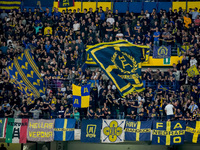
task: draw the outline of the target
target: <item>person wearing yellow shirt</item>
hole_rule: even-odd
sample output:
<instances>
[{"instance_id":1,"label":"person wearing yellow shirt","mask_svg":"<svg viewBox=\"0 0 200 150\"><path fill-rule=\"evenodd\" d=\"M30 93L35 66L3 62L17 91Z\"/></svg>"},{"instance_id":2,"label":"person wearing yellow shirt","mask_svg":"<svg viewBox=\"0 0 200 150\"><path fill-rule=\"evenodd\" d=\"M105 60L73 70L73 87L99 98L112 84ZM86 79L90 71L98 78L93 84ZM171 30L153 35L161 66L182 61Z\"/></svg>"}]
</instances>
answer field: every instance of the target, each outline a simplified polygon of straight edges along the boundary
<instances>
[{"instance_id":1,"label":"person wearing yellow shirt","mask_svg":"<svg viewBox=\"0 0 200 150\"><path fill-rule=\"evenodd\" d=\"M191 18L189 18L189 14L187 12L186 16L183 17L185 26L187 28L189 28L189 26L192 22Z\"/></svg>"},{"instance_id":2,"label":"person wearing yellow shirt","mask_svg":"<svg viewBox=\"0 0 200 150\"><path fill-rule=\"evenodd\" d=\"M52 36L52 27L50 27L50 24L47 24L47 28L46 26L44 30L44 35L49 34L51 34ZM49 33L48 32L49 29Z\"/></svg>"}]
</instances>

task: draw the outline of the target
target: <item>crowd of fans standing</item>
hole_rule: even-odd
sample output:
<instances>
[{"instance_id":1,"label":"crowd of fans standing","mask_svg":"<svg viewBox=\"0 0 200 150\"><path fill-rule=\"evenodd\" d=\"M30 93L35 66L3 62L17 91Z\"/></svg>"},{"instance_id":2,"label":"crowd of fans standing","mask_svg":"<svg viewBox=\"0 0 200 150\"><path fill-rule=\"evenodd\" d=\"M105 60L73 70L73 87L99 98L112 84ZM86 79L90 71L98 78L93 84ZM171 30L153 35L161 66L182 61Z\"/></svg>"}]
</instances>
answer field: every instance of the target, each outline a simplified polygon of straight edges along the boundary
<instances>
[{"instance_id":1,"label":"crowd of fans standing","mask_svg":"<svg viewBox=\"0 0 200 150\"><path fill-rule=\"evenodd\" d=\"M106 118L127 118L135 120L164 120L168 119L179 120L200 120L200 80L199 75L194 77L188 77L186 70L194 64L200 72L200 14L198 8L189 9L189 14L181 8L173 10L171 9L158 11L154 9L150 12L141 10L141 14L135 14L128 11L124 14L120 14L117 10L114 13L107 9L104 12L101 7L94 11L90 8L89 10L84 9L82 14L79 9L60 12L55 7L52 13L47 7L45 11L38 7L32 11L31 9L17 10L11 10L8 14L4 9L0 16L0 81L0 117L29 118L75 118L78 122L83 118L97 119ZM165 45L179 46L184 45L191 47L183 55L182 62L178 62L165 72L159 70L153 71L149 68L144 72L142 77L146 82L145 92L128 94L124 99L120 95L115 86L99 68L93 71L88 68L82 71L81 67L84 63L86 59L86 50L87 45L92 45L104 42L111 42L119 39L126 39L134 44L154 46ZM26 96L19 92L16 86L9 83L10 78L4 69L10 61L31 44L36 47L31 50L41 74L45 81L46 85L57 85L52 88L52 86L47 86L46 98L42 98L36 99L34 104L28 105ZM99 80L91 90L90 105L89 109L74 109L72 103L72 92L71 87L72 83L80 85L87 84L88 80ZM166 87L164 90L160 87Z\"/></svg>"}]
</instances>

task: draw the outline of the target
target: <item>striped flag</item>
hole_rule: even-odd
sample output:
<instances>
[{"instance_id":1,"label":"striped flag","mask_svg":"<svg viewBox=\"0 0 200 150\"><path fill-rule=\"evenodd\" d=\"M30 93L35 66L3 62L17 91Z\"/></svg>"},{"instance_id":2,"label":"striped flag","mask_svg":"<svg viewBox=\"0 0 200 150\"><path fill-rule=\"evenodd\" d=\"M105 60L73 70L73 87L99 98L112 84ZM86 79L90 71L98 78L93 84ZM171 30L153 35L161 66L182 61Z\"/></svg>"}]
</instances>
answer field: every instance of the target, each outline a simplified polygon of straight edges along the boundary
<instances>
[{"instance_id":1,"label":"striped flag","mask_svg":"<svg viewBox=\"0 0 200 150\"><path fill-rule=\"evenodd\" d=\"M21 5L21 0L1 0L0 5L0 10L6 9L5 10L15 9L19 9Z\"/></svg>"},{"instance_id":2,"label":"striped flag","mask_svg":"<svg viewBox=\"0 0 200 150\"><path fill-rule=\"evenodd\" d=\"M0 118L0 138L5 138L6 132L7 118Z\"/></svg>"},{"instance_id":3,"label":"striped flag","mask_svg":"<svg viewBox=\"0 0 200 150\"><path fill-rule=\"evenodd\" d=\"M27 133L28 123L28 119L20 119L8 118L6 130L6 143L26 143L27 139Z\"/></svg>"}]
</instances>

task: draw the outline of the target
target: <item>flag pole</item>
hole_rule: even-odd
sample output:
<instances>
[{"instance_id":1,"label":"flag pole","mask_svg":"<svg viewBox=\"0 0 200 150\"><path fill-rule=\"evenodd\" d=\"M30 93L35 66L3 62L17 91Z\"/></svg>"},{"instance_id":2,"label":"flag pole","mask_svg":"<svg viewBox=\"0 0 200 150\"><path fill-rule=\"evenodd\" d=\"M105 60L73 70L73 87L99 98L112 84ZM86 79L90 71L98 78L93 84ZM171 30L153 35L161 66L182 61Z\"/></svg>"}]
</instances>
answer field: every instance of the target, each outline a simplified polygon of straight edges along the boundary
<instances>
[{"instance_id":1,"label":"flag pole","mask_svg":"<svg viewBox=\"0 0 200 150\"><path fill-rule=\"evenodd\" d=\"M87 109L87 113L89 113L89 106Z\"/></svg>"}]
</instances>

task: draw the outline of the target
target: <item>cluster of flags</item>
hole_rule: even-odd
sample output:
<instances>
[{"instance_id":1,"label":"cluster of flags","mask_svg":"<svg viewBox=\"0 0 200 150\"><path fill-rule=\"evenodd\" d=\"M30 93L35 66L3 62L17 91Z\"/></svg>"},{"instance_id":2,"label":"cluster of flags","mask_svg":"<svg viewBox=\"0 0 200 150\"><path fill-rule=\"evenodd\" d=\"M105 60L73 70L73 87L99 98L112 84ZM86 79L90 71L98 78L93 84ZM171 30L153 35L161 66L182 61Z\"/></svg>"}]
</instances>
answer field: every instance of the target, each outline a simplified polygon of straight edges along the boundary
<instances>
[{"instance_id":1,"label":"cluster of flags","mask_svg":"<svg viewBox=\"0 0 200 150\"><path fill-rule=\"evenodd\" d=\"M107 119L99 120L94 119L92 120L82 120L81 128L80 134L78 134L79 138L81 142L98 143L118 143L126 141L152 141L152 144L159 145L179 145L184 143L184 140L194 143L200 143L200 121L196 121L190 122L186 125L186 121L136 121L121 119L123 120L115 119ZM41 141L45 142L58 141L67 141L76 140L75 130L80 130L80 129L75 129L76 121L75 119L52 119L48 120L42 119L21 119L7 118L5 119L0 119L0 132L1 138L6 138L6 143L25 143L28 141Z\"/></svg>"},{"instance_id":2,"label":"cluster of flags","mask_svg":"<svg viewBox=\"0 0 200 150\"><path fill-rule=\"evenodd\" d=\"M74 140L74 132L76 119L52 119L48 120L42 119L23 119L7 118L3 118L1 119L0 120L0 138L6 138L5 142L8 143L26 143L28 139L28 141L34 141L36 142L41 141L45 142L56 141L65 141Z\"/></svg>"},{"instance_id":3,"label":"cluster of flags","mask_svg":"<svg viewBox=\"0 0 200 150\"><path fill-rule=\"evenodd\" d=\"M189 122L186 126L186 121L152 121L142 121L122 120L83 120L81 130L81 142L92 142L98 143L96 142L109 143L117 143L127 141L152 141L152 144L159 145L179 145L184 143L184 140L194 143L200 143L200 121L193 122Z\"/></svg>"},{"instance_id":4,"label":"cluster of flags","mask_svg":"<svg viewBox=\"0 0 200 150\"><path fill-rule=\"evenodd\" d=\"M109 78L110 78L117 88L122 96L125 96L130 93L135 92L140 92L144 90L144 88L141 76L141 63L148 60L149 52L149 46L143 46L135 45L127 41L119 40L120 41L106 43L102 43L88 48L87 51L93 59L102 69ZM44 95L46 90L45 88L43 79L40 74L38 68L30 51L31 47L32 46L28 46L26 50L19 56L9 63L7 67L7 72L9 73L12 83L16 85L20 91L28 97L28 104L32 104L36 98L38 98ZM97 82L98 85L98 81L90 80L87 85L83 86L83 87L72 84L73 94L73 106L79 108L85 108L89 107L90 88L94 87Z\"/></svg>"}]
</instances>

